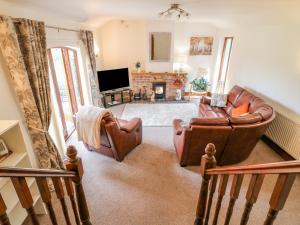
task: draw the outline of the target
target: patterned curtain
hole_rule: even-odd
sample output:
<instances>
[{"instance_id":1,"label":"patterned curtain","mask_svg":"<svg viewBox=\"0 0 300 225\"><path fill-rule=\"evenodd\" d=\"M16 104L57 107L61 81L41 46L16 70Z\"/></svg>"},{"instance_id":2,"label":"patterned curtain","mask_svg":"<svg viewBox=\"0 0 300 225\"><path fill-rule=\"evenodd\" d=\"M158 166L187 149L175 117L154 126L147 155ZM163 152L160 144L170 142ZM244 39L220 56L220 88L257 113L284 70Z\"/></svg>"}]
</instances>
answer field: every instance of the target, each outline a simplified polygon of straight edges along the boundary
<instances>
[{"instance_id":1,"label":"patterned curtain","mask_svg":"<svg viewBox=\"0 0 300 225\"><path fill-rule=\"evenodd\" d=\"M64 167L60 156L57 149L48 132L50 122L51 114L50 89L47 57L46 50L46 36L44 23L25 19L15 19L14 21L9 17L0 15L0 49L5 59L16 94L19 100L20 106L24 116L32 141L35 152L41 168L50 168L63 169Z\"/></svg>"},{"instance_id":2,"label":"patterned curtain","mask_svg":"<svg viewBox=\"0 0 300 225\"><path fill-rule=\"evenodd\" d=\"M101 97L100 97L98 80L97 75L96 66L96 62L94 50L94 45L93 34L91 31L81 30L80 35L81 33L81 38L83 42L87 53L89 57L88 75L89 75L91 90L92 95L93 105L101 107L102 105Z\"/></svg>"}]
</instances>

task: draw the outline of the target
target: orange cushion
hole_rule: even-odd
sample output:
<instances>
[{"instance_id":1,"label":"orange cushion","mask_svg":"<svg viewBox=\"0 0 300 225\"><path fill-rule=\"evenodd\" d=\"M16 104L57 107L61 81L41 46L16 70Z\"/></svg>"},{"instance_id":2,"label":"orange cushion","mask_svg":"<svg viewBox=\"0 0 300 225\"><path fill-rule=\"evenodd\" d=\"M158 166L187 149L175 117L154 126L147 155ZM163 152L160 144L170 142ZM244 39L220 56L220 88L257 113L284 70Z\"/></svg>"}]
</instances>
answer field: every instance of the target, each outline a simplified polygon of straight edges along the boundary
<instances>
[{"instance_id":1,"label":"orange cushion","mask_svg":"<svg viewBox=\"0 0 300 225\"><path fill-rule=\"evenodd\" d=\"M245 103L237 107L232 109L231 116L240 116L249 112L249 103Z\"/></svg>"}]
</instances>

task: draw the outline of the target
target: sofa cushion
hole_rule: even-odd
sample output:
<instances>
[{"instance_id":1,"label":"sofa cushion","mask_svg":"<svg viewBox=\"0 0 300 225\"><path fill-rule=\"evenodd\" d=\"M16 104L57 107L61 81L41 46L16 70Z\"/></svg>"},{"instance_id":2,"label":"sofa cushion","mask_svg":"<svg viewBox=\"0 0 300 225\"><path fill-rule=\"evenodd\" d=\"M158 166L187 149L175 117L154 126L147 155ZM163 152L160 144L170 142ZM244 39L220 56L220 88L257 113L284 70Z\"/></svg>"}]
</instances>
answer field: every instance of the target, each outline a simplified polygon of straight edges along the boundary
<instances>
[{"instance_id":1,"label":"sofa cushion","mask_svg":"<svg viewBox=\"0 0 300 225\"><path fill-rule=\"evenodd\" d=\"M249 111L250 113L254 113L257 109L265 105L266 104L262 99L258 98L254 99L251 103L249 107Z\"/></svg>"},{"instance_id":2,"label":"sofa cushion","mask_svg":"<svg viewBox=\"0 0 300 225\"><path fill-rule=\"evenodd\" d=\"M262 117L258 114L248 114L244 116L233 116L229 118L230 123L234 125L243 124L252 124L260 122L262 119Z\"/></svg>"},{"instance_id":3,"label":"sofa cushion","mask_svg":"<svg viewBox=\"0 0 300 225\"><path fill-rule=\"evenodd\" d=\"M247 103L244 103L241 105L237 107L232 108L231 115L232 116L240 116L249 112L249 103L245 102Z\"/></svg>"},{"instance_id":4,"label":"sofa cushion","mask_svg":"<svg viewBox=\"0 0 300 225\"><path fill-rule=\"evenodd\" d=\"M225 126L229 124L229 120L227 118L223 117L211 118L213 117L201 117L197 118L192 118L190 122L190 125L204 125L208 126L212 125L212 126L216 125Z\"/></svg>"},{"instance_id":5,"label":"sofa cushion","mask_svg":"<svg viewBox=\"0 0 300 225\"><path fill-rule=\"evenodd\" d=\"M202 96L200 102L201 103L209 105L211 104L211 97L206 96Z\"/></svg>"},{"instance_id":6,"label":"sofa cushion","mask_svg":"<svg viewBox=\"0 0 300 225\"><path fill-rule=\"evenodd\" d=\"M265 104L263 105L262 105L255 110L254 113L260 114L261 118L262 116L263 121L268 120L273 114L273 108L270 106L266 104Z\"/></svg>"},{"instance_id":7,"label":"sofa cushion","mask_svg":"<svg viewBox=\"0 0 300 225\"><path fill-rule=\"evenodd\" d=\"M228 94L228 102L229 102L234 106L236 106L236 102L237 100L244 90L244 89L236 85L235 85Z\"/></svg>"},{"instance_id":8,"label":"sofa cushion","mask_svg":"<svg viewBox=\"0 0 300 225\"><path fill-rule=\"evenodd\" d=\"M209 105L208 104L200 103L199 108L200 111L212 111L212 107Z\"/></svg>"},{"instance_id":9,"label":"sofa cushion","mask_svg":"<svg viewBox=\"0 0 300 225\"><path fill-rule=\"evenodd\" d=\"M231 114L233 108L233 105L229 102L227 104L223 109L228 115L232 115Z\"/></svg>"}]
</instances>

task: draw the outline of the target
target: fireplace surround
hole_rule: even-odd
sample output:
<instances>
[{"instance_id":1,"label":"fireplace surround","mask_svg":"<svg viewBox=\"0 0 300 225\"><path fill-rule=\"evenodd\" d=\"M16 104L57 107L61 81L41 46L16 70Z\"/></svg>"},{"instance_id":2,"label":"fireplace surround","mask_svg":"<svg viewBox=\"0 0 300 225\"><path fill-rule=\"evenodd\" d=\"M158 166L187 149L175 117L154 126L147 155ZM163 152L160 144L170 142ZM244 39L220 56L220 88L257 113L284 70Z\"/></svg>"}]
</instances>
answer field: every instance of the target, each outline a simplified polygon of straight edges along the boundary
<instances>
[{"instance_id":1,"label":"fireplace surround","mask_svg":"<svg viewBox=\"0 0 300 225\"><path fill-rule=\"evenodd\" d=\"M178 73L168 72L132 72L131 75L131 86L133 90L134 93L138 93L140 89L143 90L144 86L147 90L147 94L149 99L150 99L153 88L153 84L156 83L165 83L165 89L163 89L165 96L164 94L164 99L167 100L175 100L176 94L176 90L181 88L185 86L185 82L180 86L175 82L178 78ZM179 75L186 75L186 73L182 73ZM160 97L162 96L158 96L156 97Z\"/></svg>"}]
</instances>

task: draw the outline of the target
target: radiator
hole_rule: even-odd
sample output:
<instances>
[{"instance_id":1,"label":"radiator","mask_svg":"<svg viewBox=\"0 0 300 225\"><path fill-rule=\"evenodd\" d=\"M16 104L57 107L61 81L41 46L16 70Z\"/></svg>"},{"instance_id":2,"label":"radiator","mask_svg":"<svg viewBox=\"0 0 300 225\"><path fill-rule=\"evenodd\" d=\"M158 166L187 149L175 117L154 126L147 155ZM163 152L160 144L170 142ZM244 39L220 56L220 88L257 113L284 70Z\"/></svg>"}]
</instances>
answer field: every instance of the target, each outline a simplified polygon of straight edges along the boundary
<instances>
[{"instance_id":1,"label":"radiator","mask_svg":"<svg viewBox=\"0 0 300 225\"><path fill-rule=\"evenodd\" d=\"M296 159L300 160L300 124L284 115L284 114L277 112L276 113L276 117L267 130L265 134L268 137L279 146L289 154Z\"/></svg>"}]
</instances>

